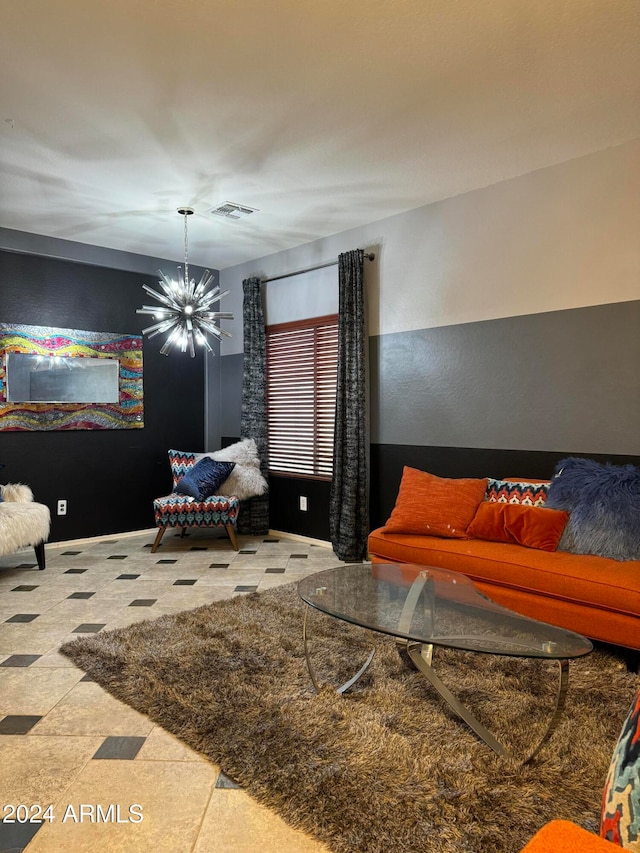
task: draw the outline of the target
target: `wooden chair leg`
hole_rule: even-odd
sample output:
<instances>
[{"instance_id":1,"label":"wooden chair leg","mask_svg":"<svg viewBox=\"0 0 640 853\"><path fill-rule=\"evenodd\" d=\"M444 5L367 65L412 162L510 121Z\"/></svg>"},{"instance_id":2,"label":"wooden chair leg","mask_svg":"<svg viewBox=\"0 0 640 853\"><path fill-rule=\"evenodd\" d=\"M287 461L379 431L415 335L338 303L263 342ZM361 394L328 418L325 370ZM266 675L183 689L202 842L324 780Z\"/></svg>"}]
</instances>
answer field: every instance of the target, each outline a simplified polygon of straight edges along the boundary
<instances>
[{"instance_id":1,"label":"wooden chair leg","mask_svg":"<svg viewBox=\"0 0 640 853\"><path fill-rule=\"evenodd\" d=\"M151 549L151 553L155 553L159 545L164 534L166 528L160 527L158 530L157 534Z\"/></svg>"},{"instance_id":2,"label":"wooden chair leg","mask_svg":"<svg viewBox=\"0 0 640 853\"><path fill-rule=\"evenodd\" d=\"M34 549L36 557L39 570L45 570L45 544L46 543L42 542L34 546Z\"/></svg>"},{"instance_id":3,"label":"wooden chair leg","mask_svg":"<svg viewBox=\"0 0 640 853\"><path fill-rule=\"evenodd\" d=\"M239 549L235 531L235 527L231 524L227 524L225 527L232 545L237 552Z\"/></svg>"},{"instance_id":4,"label":"wooden chair leg","mask_svg":"<svg viewBox=\"0 0 640 853\"><path fill-rule=\"evenodd\" d=\"M184 538L185 537L187 528L186 527L182 527L181 530L180 538Z\"/></svg>"}]
</instances>

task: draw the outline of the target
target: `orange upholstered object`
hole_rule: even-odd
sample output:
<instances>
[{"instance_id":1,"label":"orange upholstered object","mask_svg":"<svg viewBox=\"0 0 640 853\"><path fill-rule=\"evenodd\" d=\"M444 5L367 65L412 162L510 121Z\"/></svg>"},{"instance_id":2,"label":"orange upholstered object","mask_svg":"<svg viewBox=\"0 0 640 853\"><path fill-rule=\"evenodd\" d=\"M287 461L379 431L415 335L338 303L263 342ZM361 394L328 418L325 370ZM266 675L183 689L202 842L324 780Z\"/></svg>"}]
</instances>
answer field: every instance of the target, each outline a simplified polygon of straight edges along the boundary
<instances>
[{"instance_id":1,"label":"orange upholstered object","mask_svg":"<svg viewBox=\"0 0 640 853\"><path fill-rule=\"evenodd\" d=\"M554 820L547 824L522 848L521 853L614 853L621 850L621 848L599 837L568 821L560 820Z\"/></svg>"},{"instance_id":2,"label":"orange upholstered object","mask_svg":"<svg viewBox=\"0 0 640 853\"><path fill-rule=\"evenodd\" d=\"M475 539L464 540L396 533L389 533L386 528L379 528L370 534L367 546L373 562L412 563L457 571L469 577L480 590L493 600L524 615L578 632L591 638L640 650L640 561L621 562L604 558L558 551L551 552L523 547L519 545Z\"/></svg>"},{"instance_id":3,"label":"orange upholstered object","mask_svg":"<svg viewBox=\"0 0 640 853\"><path fill-rule=\"evenodd\" d=\"M482 501L478 507L477 512L467 530L468 537L516 544L548 551L555 551L569 517L568 512L559 510L527 505Z\"/></svg>"},{"instance_id":4,"label":"orange upholstered object","mask_svg":"<svg viewBox=\"0 0 640 853\"><path fill-rule=\"evenodd\" d=\"M441 478L429 473L405 466L395 506L385 527L388 532L422 534L460 539L467 538L466 530L484 496L487 483L487 479L457 479Z\"/></svg>"}]
</instances>

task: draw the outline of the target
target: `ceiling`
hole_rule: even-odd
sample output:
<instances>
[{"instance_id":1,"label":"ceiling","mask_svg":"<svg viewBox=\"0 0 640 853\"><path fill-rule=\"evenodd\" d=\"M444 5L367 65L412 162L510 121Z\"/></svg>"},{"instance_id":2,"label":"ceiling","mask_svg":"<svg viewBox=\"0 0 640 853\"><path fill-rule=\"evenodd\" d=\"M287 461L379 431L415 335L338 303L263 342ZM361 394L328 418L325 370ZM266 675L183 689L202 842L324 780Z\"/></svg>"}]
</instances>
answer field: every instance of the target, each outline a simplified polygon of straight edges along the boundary
<instances>
[{"instance_id":1,"label":"ceiling","mask_svg":"<svg viewBox=\"0 0 640 853\"><path fill-rule=\"evenodd\" d=\"M181 259L183 224L175 209L186 204L196 209L189 221L190 261L220 269L640 137L640 0L227 0L46 0L3 0L0 13L0 226L163 258ZM206 211L227 200L259 210L242 220L219 219Z\"/></svg>"}]
</instances>

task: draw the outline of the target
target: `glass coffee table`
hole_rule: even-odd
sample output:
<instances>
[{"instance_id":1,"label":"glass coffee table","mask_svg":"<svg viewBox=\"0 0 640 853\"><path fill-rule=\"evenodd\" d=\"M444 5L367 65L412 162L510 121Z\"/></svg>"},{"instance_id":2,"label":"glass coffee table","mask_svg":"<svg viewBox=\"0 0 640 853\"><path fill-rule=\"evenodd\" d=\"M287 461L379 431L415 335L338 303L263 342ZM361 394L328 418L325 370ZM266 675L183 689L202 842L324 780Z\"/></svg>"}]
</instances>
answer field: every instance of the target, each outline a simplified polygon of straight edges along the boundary
<instances>
[{"instance_id":1,"label":"glass coffee table","mask_svg":"<svg viewBox=\"0 0 640 853\"><path fill-rule=\"evenodd\" d=\"M320 688L309 654L308 629L309 607L351 624L394 637L399 649L428 680L454 711L501 757L514 758L494 736L455 696L437 675L433 666L434 646L487 654L556 660L559 666L559 681L555 704L548 726L536 747L523 761L528 762L536 755L555 729L561 716L568 686L570 660L587 654L594 648L588 639L576 633L522 616L485 597L465 575L442 569L417 565L376 563L340 566L307 577L298 583L298 594L306 605L303 626L304 649L310 677L317 692ZM340 694L352 687L369 667L374 655L375 648L355 675L337 689Z\"/></svg>"}]
</instances>

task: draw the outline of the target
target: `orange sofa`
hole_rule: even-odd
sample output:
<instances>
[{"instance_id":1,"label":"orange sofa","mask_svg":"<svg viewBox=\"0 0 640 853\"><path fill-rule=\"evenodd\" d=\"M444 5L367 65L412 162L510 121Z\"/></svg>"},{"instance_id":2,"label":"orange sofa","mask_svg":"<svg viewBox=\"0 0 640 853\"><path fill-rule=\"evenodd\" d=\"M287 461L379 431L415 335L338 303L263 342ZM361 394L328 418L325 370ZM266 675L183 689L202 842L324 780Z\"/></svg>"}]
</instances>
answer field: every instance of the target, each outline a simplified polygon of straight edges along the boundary
<instances>
[{"instance_id":1,"label":"orange sofa","mask_svg":"<svg viewBox=\"0 0 640 853\"><path fill-rule=\"evenodd\" d=\"M558 551L544 551L513 544L475 539L452 539L426 535L389 532L379 527L368 536L368 552L372 563L410 563L438 567L459 572L469 577L482 592L495 601L521 614L574 631L596 640L640 651L640 561L621 562L605 558Z\"/></svg>"}]
</instances>

